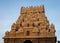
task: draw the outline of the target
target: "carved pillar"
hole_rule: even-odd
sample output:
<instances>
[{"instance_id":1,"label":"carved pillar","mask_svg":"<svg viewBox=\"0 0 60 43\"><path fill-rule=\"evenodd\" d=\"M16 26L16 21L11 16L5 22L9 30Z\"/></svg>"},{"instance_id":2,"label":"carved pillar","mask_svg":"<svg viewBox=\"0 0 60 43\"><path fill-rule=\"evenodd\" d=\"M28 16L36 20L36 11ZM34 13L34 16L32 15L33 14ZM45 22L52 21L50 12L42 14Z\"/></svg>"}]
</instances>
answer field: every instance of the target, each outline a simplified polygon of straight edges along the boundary
<instances>
[{"instance_id":1,"label":"carved pillar","mask_svg":"<svg viewBox=\"0 0 60 43\"><path fill-rule=\"evenodd\" d=\"M8 43L8 39L6 38L4 38L4 43Z\"/></svg>"}]
</instances>

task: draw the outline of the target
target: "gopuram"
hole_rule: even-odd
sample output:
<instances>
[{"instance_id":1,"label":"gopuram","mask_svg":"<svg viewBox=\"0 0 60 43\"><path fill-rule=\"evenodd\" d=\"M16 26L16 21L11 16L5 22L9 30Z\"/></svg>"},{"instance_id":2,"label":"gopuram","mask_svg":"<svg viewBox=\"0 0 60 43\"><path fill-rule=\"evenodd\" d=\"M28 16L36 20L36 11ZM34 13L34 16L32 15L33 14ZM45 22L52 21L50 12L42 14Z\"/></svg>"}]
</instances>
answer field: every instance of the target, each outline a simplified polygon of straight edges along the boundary
<instances>
[{"instance_id":1,"label":"gopuram","mask_svg":"<svg viewBox=\"0 0 60 43\"><path fill-rule=\"evenodd\" d=\"M45 13L44 6L42 5L40 6L34 7L30 6L32 7L21 7L20 14L20 15L15 23L12 24L11 29L10 31L5 32L5 36L3 37L4 41L4 43L56 43L56 37L55 32L56 32L54 24L50 24L49 21L45 15Z\"/></svg>"}]
</instances>

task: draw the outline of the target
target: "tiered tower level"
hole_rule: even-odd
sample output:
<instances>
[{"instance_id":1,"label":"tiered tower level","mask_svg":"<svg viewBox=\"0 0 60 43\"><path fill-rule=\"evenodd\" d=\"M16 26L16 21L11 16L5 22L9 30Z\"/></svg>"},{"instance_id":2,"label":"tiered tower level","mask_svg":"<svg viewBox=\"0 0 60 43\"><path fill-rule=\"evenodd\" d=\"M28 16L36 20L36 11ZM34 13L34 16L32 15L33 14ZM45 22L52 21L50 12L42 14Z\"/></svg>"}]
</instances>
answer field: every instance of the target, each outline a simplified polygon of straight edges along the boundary
<instances>
[{"instance_id":1,"label":"tiered tower level","mask_svg":"<svg viewBox=\"0 0 60 43\"><path fill-rule=\"evenodd\" d=\"M33 42L31 43L46 43L42 40L49 40L52 42L50 43L55 43L56 39L55 33L55 29L54 24L50 24L46 16L45 17L45 13L44 6L43 5L36 7L31 7L33 6L29 7L24 8L26 7L22 7L20 11L20 15L17 20L15 24L14 22L11 27L11 30L6 32L4 38L6 41L3 42L7 43L9 39L11 41L9 43L13 43L13 38L15 41L15 39L19 39L20 41L20 43L25 43L27 43L23 41L27 40L31 40ZM39 39L41 41L38 42L38 41ZM19 43L18 41L15 43ZM36 42L34 42L35 39ZM49 41L46 42L48 43ZM42 38L42 39L41 40L41 38ZM44 39L44 38L45 38L46 39ZM21 42L21 40L22 40L22 41ZM12 40L11 40L11 39L12 39ZM38 40L37 40L37 39L38 39Z\"/></svg>"}]
</instances>

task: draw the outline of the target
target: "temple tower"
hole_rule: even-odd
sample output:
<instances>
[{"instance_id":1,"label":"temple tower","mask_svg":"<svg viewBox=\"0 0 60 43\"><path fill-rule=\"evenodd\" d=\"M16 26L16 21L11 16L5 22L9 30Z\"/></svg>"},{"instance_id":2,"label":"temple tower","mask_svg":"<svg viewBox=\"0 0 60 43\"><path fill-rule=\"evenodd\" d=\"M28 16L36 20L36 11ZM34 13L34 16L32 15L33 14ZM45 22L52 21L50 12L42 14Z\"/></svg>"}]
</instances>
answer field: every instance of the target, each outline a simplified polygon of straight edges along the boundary
<instances>
[{"instance_id":1,"label":"temple tower","mask_svg":"<svg viewBox=\"0 0 60 43\"><path fill-rule=\"evenodd\" d=\"M16 23L14 23L12 24L10 32L8 30L5 34L4 39L4 43L56 43L56 39L55 32L56 31L54 25L55 24L50 24L46 16L45 17L45 13L44 6L42 5L40 6L34 7L30 6L32 7L25 7L27 8L23 7L21 8L20 15L17 20Z\"/></svg>"}]
</instances>

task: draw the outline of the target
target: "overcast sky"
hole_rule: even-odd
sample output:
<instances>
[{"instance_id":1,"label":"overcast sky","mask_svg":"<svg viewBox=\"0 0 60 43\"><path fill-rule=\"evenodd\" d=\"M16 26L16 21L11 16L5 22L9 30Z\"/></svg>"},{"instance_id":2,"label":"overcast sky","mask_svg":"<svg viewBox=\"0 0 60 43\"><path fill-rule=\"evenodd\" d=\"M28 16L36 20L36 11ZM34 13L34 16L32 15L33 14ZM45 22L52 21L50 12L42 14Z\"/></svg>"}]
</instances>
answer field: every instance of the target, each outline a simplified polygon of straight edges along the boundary
<instances>
[{"instance_id":1,"label":"overcast sky","mask_svg":"<svg viewBox=\"0 0 60 43\"><path fill-rule=\"evenodd\" d=\"M45 9L45 14L50 22L51 24L52 22L55 26L57 39L60 40L60 0L0 0L0 43L4 43L3 42L2 36L3 38L6 31L10 31L11 27L12 24L16 21L20 14L20 8L23 7L36 6L44 5Z\"/></svg>"}]
</instances>

